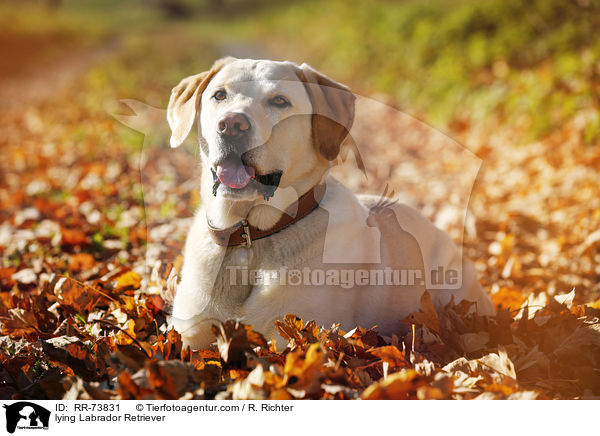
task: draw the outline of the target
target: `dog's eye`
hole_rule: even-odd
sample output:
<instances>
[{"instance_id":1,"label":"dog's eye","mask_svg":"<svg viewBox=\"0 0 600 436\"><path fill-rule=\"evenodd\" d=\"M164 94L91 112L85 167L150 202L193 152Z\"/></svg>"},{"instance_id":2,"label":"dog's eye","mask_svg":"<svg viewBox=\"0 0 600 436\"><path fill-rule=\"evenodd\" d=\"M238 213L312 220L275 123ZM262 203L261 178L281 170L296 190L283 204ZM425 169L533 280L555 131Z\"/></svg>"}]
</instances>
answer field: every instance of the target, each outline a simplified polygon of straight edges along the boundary
<instances>
[{"instance_id":1,"label":"dog's eye","mask_svg":"<svg viewBox=\"0 0 600 436\"><path fill-rule=\"evenodd\" d=\"M227 95L227 93L223 90L219 90L215 92L213 96L214 99L220 101L225 99Z\"/></svg>"},{"instance_id":2,"label":"dog's eye","mask_svg":"<svg viewBox=\"0 0 600 436\"><path fill-rule=\"evenodd\" d=\"M291 105L288 99L280 95L273 97L270 101L271 104L278 107L286 107Z\"/></svg>"}]
</instances>

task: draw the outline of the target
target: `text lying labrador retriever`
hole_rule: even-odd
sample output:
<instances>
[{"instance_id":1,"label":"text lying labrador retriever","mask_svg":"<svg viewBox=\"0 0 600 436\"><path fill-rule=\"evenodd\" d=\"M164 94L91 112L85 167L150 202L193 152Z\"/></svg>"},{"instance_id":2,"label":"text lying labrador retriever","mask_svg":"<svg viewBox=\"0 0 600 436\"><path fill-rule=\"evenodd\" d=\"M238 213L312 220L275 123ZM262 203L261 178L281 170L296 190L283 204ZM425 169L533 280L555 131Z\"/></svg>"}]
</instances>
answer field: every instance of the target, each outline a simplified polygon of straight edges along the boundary
<instances>
[{"instance_id":1,"label":"text lying labrador retriever","mask_svg":"<svg viewBox=\"0 0 600 436\"><path fill-rule=\"evenodd\" d=\"M198 114L199 137L202 163L201 202L187 238L181 280L174 299L172 324L182 335L184 344L195 348L204 347L214 340L210 327L218 320L240 319L268 337L275 336L274 321L289 312L326 326L339 322L344 329L378 326L382 334L401 333L405 327L400 321L409 313L419 309L421 294L430 288L435 304L443 304L451 299L476 301L479 313L493 313L493 305L476 280L475 268L463 260L459 250L447 235L435 227L415 210L387 199L370 196L357 197L328 173L353 122L355 97L347 88L304 64L299 66L290 62L226 58L216 62L209 71L183 79L173 90L168 107L168 121L172 130L171 145L176 148L186 139Z\"/></svg>"}]
</instances>

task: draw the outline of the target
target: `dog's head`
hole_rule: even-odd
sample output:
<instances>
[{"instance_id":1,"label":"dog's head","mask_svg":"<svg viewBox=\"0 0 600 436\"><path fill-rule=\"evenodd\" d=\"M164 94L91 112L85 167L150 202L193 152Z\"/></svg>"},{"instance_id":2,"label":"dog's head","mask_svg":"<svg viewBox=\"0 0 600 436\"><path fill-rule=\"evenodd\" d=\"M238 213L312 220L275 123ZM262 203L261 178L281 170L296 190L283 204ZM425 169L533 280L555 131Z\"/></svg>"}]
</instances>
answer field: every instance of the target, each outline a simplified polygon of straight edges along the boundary
<instances>
[{"instance_id":1,"label":"dog's head","mask_svg":"<svg viewBox=\"0 0 600 436\"><path fill-rule=\"evenodd\" d=\"M214 183L213 195L236 200L251 200L271 197L279 186L286 187L314 172L329 167L329 161L336 159L342 142L350 129L354 116L354 96L348 89L305 64L299 66L290 62L225 58L216 62L210 70L184 79L174 88L169 102L167 116L172 131L171 146L176 147L185 141L199 113L199 140L205 166L211 171Z\"/></svg>"}]
</instances>

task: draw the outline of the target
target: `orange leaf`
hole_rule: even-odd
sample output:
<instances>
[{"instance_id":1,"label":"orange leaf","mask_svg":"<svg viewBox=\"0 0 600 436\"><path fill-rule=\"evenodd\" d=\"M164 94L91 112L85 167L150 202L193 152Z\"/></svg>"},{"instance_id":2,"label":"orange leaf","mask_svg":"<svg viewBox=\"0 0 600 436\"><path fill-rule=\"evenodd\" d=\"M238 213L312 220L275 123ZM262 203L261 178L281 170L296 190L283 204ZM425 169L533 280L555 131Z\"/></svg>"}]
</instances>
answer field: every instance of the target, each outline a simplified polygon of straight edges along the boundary
<instances>
[{"instance_id":1,"label":"orange leaf","mask_svg":"<svg viewBox=\"0 0 600 436\"><path fill-rule=\"evenodd\" d=\"M285 375L284 381L290 388L305 390L309 392L313 392L320 388L320 376L323 366L322 366L326 359L326 353L323 345L319 343L311 344L306 353L300 350L293 351L287 355L284 369Z\"/></svg>"},{"instance_id":2,"label":"orange leaf","mask_svg":"<svg viewBox=\"0 0 600 436\"><path fill-rule=\"evenodd\" d=\"M121 331L117 331L116 337L118 345L128 345L134 342L134 338L136 338L135 331L135 321L132 319L128 319L124 330L128 333Z\"/></svg>"},{"instance_id":3,"label":"orange leaf","mask_svg":"<svg viewBox=\"0 0 600 436\"><path fill-rule=\"evenodd\" d=\"M501 287L498 291L491 296L493 303L497 306L502 309L518 309L524 304L525 298L520 290L508 287Z\"/></svg>"},{"instance_id":4,"label":"orange leaf","mask_svg":"<svg viewBox=\"0 0 600 436\"><path fill-rule=\"evenodd\" d=\"M0 287L4 287L9 290L11 286L14 285L15 281L16 280L12 279L12 275L16 272L17 272L17 268L15 267L2 267L4 268L0 268Z\"/></svg>"},{"instance_id":5,"label":"orange leaf","mask_svg":"<svg viewBox=\"0 0 600 436\"><path fill-rule=\"evenodd\" d=\"M117 279L117 283L115 287L116 291L121 291L127 289L137 289L140 287L142 278L139 274L133 271L130 271L123 274Z\"/></svg>"},{"instance_id":6,"label":"orange leaf","mask_svg":"<svg viewBox=\"0 0 600 436\"><path fill-rule=\"evenodd\" d=\"M409 362L405 358L404 354L396 347L391 345L389 346L384 346L376 348L369 350L369 353L374 355L380 358L384 362L389 363L392 369L398 367L410 366Z\"/></svg>"},{"instance_id":7,"label":"orange leaf","mask_svg":"<svg viewBox=\"0 0 600 436\"><path fill-rule=\"evenodd\" d=\"M361 398L365 400L403 399L411 398L413 391L418 384L418 376L417 372L411 369L406 369L388 376L386 379L372 384L363 392Z\"/></svg>"},{"instance_id":8,"label":"orange leaf","mask_svg":"<svg viewBox=\"0 0 600 436\"><path fill-rule=\"evenodd\" d=\"M74 246L79 245L83 245L88 243L88 238L84 232L80 230L76 229L72 229L62 228L61 231L61 243L64 245L69 245Z\"/></svg>"},{"instance_id":9,"label":"orange leaf","mask_svg":"<svg viewBox=\"0 0 600 436\"><path fill-rule=\"evenodd\" d=\"M68 266L70 271L77 272L86 270L90 270L94 266L96 262L92 255L85 253L79 253L70 256Z\"/></svg>"}]
</instances>

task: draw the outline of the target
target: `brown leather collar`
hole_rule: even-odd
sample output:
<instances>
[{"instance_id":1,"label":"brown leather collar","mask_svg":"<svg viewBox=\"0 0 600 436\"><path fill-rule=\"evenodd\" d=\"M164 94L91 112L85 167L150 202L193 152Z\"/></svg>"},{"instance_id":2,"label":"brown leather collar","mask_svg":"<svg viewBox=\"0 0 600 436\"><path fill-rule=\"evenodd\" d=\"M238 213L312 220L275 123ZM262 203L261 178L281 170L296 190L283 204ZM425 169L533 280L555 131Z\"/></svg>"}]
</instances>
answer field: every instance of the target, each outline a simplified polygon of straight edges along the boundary
<instances>
[{"instance_id":1,"label":"brown leather collar","mask_svg":"<svg viewBox=\"0 0 600 436\"><path fill-rule=\"evenodd\" d=\"M321 184L314 187L298 199L298 201L289 206L275 225L269 229L265 230L261 230L249 224L246 219L233 226L225 229L218 229L213 227L208 223L209 232L215 243L221 246L245 246L250 248L254 240L261 239L269 236L280 231L303 218L317 208L325 193L326 188L325 184Z\"/></svg>"}]
</instances>

